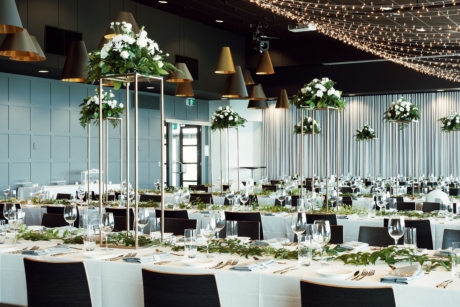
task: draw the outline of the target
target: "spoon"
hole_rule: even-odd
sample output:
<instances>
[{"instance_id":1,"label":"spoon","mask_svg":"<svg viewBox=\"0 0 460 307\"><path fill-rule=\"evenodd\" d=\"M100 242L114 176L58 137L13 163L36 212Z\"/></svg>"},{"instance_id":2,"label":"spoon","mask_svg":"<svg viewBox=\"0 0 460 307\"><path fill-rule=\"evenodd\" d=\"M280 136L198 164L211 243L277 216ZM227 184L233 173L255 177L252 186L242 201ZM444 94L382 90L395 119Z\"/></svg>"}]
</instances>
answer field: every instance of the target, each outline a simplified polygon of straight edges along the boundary
<instances>
[{"instance_id":1,"label":"spoon","mask_svg":"<svg viewBox=\"0 0 460 307\"><path fill-rule=\"evenodd\" d=\"M359 273L361 271L357 270L354 274L355 275L348 277L350 278L345 279L347 280L351 278L356 277Z\"/></svg>"}]
</instances>

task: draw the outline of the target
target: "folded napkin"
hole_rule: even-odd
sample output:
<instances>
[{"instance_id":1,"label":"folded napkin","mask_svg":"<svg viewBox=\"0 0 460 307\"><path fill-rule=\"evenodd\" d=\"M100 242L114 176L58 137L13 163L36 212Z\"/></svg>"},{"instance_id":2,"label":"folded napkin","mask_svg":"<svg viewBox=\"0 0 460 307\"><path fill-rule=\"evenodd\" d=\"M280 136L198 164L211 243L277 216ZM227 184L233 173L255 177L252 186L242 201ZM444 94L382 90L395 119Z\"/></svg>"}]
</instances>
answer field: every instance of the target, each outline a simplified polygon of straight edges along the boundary
<instances>
[{"instance_id":1,"label":"folded napkin","mask_svg":"<svg viewBox=\"0 0 460 307\"><path fill-rule=\"evenodd\" d=\"M62 244L63 245L58 245L47 248L46 250L51 253L61 253L69 251L69 252L72 251L69 247L68 245Z\"/></svg>"},{"instance_id":2,"label":"folded napkin","mask_svg":"<svg viewBox=\"0 0 460 307\"><path fill-rule=\"evenodd\" d=\"M30 255L37 256L46 254L48 253L44 250L38 249L40 250L26 250L22 251L21 255Z\"/></svg>"},{"instance_id":3,"label":"folded napkin","mask_svg":"<svg viewBox=\"0 0 460 307\"><path fill-rule=\"evenodd\" d=\"M356 214L351 214L353 215L349 215L348 218L349 219L354 220L359 219L359 216Z\"/></svg>"},{"instance_id":4,"label":"folded napkin","mask_svg":"<svg viewBox=\"0 0 460 307\"><path fill-rule=\"evenodd\" d=\"M208 211L201 211L201 214L210 214L210 212Z\"/></svg>"},{"instance_id":5,"label":"folded napkin","mask_svg":"<svg viewBox=\"0 0 460 307\"><path fill-rule=\"evenodd\" d=\"M387 283L391 283L408 284L422 277L424 273L421 269L421 265L418 263L409 266L398 268L392 271L387 275L381 278L380 282Z\"/></svg>"},{"instance_id":6,"label":"folded napkin","mask_svg":"<svg viewBox=\"0 0 460 307\"><path fill-rule=\"evenodd\" d=\"M250 263L249 263L237 265L231 268L231 270L240 271L257 271L259 270L273 267L277 265L277 262L276 262L272 260L260 260Z\"/></svg>"},{"instance_id":7,"label":"folded napkin","mask_svg":"<svg viewBox=\"0 0 460 307\"><path fill-rule=\"evenodd\" d=\"M276 216L272 213L265 213L264 216Z\"/></svg>"},{"instance_id":8,"label":"folded napkin","mask_svg":"<svg viewBox=\"0 0 460 307\"><path fill-rule=\"evenodd\" d=\"M280 248L284 246L281 244L289 242L289 240L285 238L272 238L274 239L262 240L254 240L254 243L253 241L252 245L257 246L269 246L277 248Z\"/></svg>"},{"instance_id":9,"label":"folded napkin","mask_svg":"<svg viewBox=\"0 0 460 307\"><path fill-rule=\"evenodd\" d=\"M452 247L450 247L446 249L441 249L436 251L433 256L439 257L442 256L450 256L452 253Z\"/></svg>"},{"instance_id":10,"label":"folded napkin","mask_svg":"<svg viewBox=\"0 0 460 307\"><path fill-rule=\"evenodd\" d=\"M348 216L342 215L337 215L337 219L348 219Z\"/></svg>"},{"instance_id":11,"label":"folded napkin","mask_svg":"<svg viewBox=\"0 0 460 307\"><path fill-rule=\"evenodd\" d=\"M151 262L155 261L155 258L151 255L146 256L132 257L123 258L123 261L129 263L144 263Z\"/></svg>"},{"instance_id":12,"label":"folded napkin","mask_svg":"<svg viewBox=\"0 0 460 307\"><path fill-rule=\"evenodd\" d=\"M356 241L351 241L349 242L345 242L341 244L339 244L339 247L344 248L348 250L359 250L364 248L370 245L367 243L360 242Z\"/></svg>"}]
</instances>

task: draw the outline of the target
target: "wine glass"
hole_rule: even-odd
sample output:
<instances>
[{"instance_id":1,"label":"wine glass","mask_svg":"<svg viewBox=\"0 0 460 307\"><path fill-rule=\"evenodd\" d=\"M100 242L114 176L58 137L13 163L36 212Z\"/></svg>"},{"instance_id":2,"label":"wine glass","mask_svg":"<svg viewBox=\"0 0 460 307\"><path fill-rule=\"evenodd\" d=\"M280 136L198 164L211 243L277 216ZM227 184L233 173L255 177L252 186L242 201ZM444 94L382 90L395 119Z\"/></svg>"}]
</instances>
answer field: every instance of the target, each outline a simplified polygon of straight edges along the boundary
<instances>
[{"instance_id":1,"label":"wine glass","mask_svg":"<svg viewBox=\"0 0 460 307\"><path fill-rule=\"evenodd\" d=\"M22 215L22 210L17 210L14 204L10 204L14 206L7 212L10 229L14 230L13 244L17 244L17 238L16 236L17 230L19 227L21 223Z\"/></svg>"},{"instance_id":2,"label":"wine glass","mask_svg":"<svg viewBox=\"0 0 460 307\"><path fill-rule=\"evenodd\" d=\"M10 203L5 203L3 206L3 214L6 220L9 220L9 213L11 210L15 210L16 208L14 204Z\"/></svg>"},{"instance_id":3,"label":"wine glass","mask_svg":"<svg viewBox=\"0 0 460 307\"><path fill-rule=\"evenodd\" d=\"M5 199L7 199L8 194L9 196L10 191L10 187L9 185L5 185L3 192L5 196Z\"/></svg>"},{"instance_id":4,"label":"wine glass","mask_svg":"<svg viewBox=\"0 0 460 307\"><path fill-rule=\"evenodd\" d=\"M145 226L148 224L149 220L149 213L148 208L139 208L138 210L137 225L141 228L141 232L143 235Z\"/></svg>"},{"instance_id":5,"label":"wine glass","mask_svg":"<svg viewBox=\"0 0 460 307\"><path fill-rule=\"evenodd\" d=\"M106 234L106 246L105 251L108 251L108 237L109 233L113 230L114 226L114 220L113 213L111 212L107 212L102 214L102 221L100 229L101 232Z\"/></svg>"},{"instance_id":6,"label":"wine glass","mask_svg":"<svg viewBox=\"0 0 460 307\"><path fill-rule=\"evenodd\" d=\"M296 234L298 239L301 237L299 236L305 232L307 223L306 216L305 212L297 212L292 215L291 226L291 228L295 234Z\"/></svg>"},{"instance_id":7,"label":"wine glass","mask_svg":"<svg viewBox=\"0 0 460 307\"><path fill-rule=\"evenodd\" d=\"M278 201L280 201L282 207L283 205L283 203L286 199L286 193L284 189L282 189L278 191L277 196Z\"/></svg>"},{"instance_id":8,"label":"wine glass","mask_svg":"<svg viewBox=\"0 0 460 307\"><path fill-rule=\"evenodd\" d=\"M227 192L225 196L226 198L229 202L229 205L233 205L233 199L235 198L235 194L234 194L233 190L229 190L228 193Z\"/></svg>"},{"instance_id":9,"label":"wine glass","mask_svg":"<svg viewBox=\"0 0 460 307\"><path fill-rule=\"evenodd\" d=\"M207 249L206 258L212 258L209 254L209 244L212 238L213 238L216 231L216 220L214 216L204 216L201 221L200 231L200 235L206 240L206 245Z\"/></svg>"},{"instance_id":10,"label":"wine glass","mask_svg":"<svg viewBox=\"0 0 460 307\"><path fill-rule=\"evenodd\" d=\"M186 207L188 206L190 199L190 193L186 192L188 193L183 194L181 197L181 199L185 206Z\"/></svg>"},{"instance_id":11,"label":"wine glass","mask_svg":"<svg viewBox=\"0 0 460 307\"><path fill-rule=\"evenodd\" d=\"M404 235L405 231L405 227L404 218L400 216L393 216L389 218L388 226L388 230L389 234L395 241L395 246L399 245L397 244L398 240Z\"/></svg>"},{"instance_id":12,"label":"wine glass","mask_svg":"<svg viewBox=\"0 0 460 307\"><path fill-rule=\"evenodd\" d=\"M69 233L71 236L71 228L73 227L74 223L77 218L77 213L78 215L77 209L75 204L69 204L71 205L66 205L64 208L64 217L65 221L69 224Z\"/></svg>"},{"instance_id":13,"label":"wine glass","mask_svg":"<svg viewBox=\"0 0 460 307\"><path fill-rule=\"evenodd\" d=\"M316 243L320 245L320 254L321 256L320 263L322 266L327 264L323 262L323 247L330 241L331 235L331 230L329 221L325 220L315 220L313 226L313 239Z\"/></svg>"},{"instance_id":14,"label":"wine glass","mask_svg":"<svg viewBox=\"0 0 460 307\"><path fill-rule=\"evenodd\" d=\"M218 212L215 214L216 226L216 237L219 238L219 234L221 230L225 227L226 223L225 213L222 209L222 211Z\"/></svg>"},{"instance_id":15,"label":"wine glass","mask_svg":"<svg viewBox=\"0 0 460 307\"><path fill-rule=\"evenodd\" d=\"M241 195L240 200L240 201L243 205L244 207L245 205L249 200L249 196L246 192L244 195Z\"/></svg>"},{"instance_id":16,"label":"wine glass","mask_svg":"<svg viewBox=\"0 0 460 307\"><path fill-rule=\"evenodd\" d=\"M85 190L84 191L82 187L79 187L78 192L77 190L77 195L80 201L82 202L84 198L86 193Z\"/></svg>"}]
</instances>

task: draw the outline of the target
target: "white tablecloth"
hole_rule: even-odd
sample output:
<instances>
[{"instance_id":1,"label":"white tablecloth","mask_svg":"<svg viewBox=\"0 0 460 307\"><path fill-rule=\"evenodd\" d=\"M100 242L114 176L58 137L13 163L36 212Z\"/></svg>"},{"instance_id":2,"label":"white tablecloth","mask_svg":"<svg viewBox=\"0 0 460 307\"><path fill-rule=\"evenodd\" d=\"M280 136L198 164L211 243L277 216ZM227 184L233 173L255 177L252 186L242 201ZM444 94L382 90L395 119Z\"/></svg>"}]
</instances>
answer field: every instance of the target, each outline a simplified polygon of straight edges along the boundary
<instances>
[{"instance_id":1,"label":"white tablecloth","mask_svg":"<svg viewBox=\"0 0 460 307\"><path fill-rule=\"evenodd\" d=\"M89 185L51 185L53 186L30 187L18 187L17 199L22 200L29 198L31 193L35 193L43 188L47 193L46 198L55 198L58 193L70 194L76 196L76 192L80 186L86 191ZM90 191L96 192L94 193L99 194L99 184L89 184ZM109 190L120 190L120 184L109 184L108 187Z\"/></svg>"}]
</instances>

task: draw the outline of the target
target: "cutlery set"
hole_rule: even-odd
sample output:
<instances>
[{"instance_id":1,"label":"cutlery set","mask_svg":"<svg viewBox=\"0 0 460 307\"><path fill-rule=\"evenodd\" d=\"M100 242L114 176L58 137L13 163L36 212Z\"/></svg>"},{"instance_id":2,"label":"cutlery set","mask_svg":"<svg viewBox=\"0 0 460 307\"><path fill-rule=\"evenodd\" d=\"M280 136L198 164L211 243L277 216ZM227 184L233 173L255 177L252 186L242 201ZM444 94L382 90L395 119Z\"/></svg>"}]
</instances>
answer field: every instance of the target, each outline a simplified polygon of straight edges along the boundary
<instances>
[{"instance_id":1,"label":"cutlery set","mask_svg":"<svg viewBox=\"0 0 460 307\"><path fill-rule=\"evenodd\" d=\"M120 260L124 258L134 257L138 254L136 253L129 253L125 255L120 255L112 258L104 259L104 261L115 261Z\"/></svg>"},{"instance_id":2,"label":"cutlery set","mask_svg":"<svg viewBox=\"0 0 460 307\"><path fill-rule=\"evenodd\" d=\"M365 269L364 269L360 275L358 270L357 273L355 271L354 277L351 278L351 280L355 281L359 281L366 277L370 277L374 275L375 274L375 270L371 270L369 271Z\"/></svg>"},{"instance_id":3,"label":"cutlery set","mask_svg":"<svg viewBox=\"0 0 460 307\"><path fill-rule=\"evenodd\" d=\"M436 288L447 288L447 286L453 282L453 279L448 280L444 281L436 286Z\"/></svg>"},{"instance_id":4,"label":"cutlery set","mask_svg":"<svg viewBox=\"0 0 460 307\"><path fill-rule=\"evenodd\" d=\"M230 259L225 262L225 263L222 261L213 266L212 266L207 269L221 269L227 266L234 266L238 264L239 260L237 259Z\"/></svg>"},{"instance_id":5,"label":"cutlery set","mask_svg":"<svg viewBox=\"0 0 460 307\"><path fill-rule=\"evenodd\" d=\"M37 250L41 247L37 246L34 246L29 249L28 247L15 251L11 252L8 253L11 254L20 254L24 251L29 250L34 251L32 250Z\"/></svg>"},{"instance_id":6,"label":"cutlery set","mask_svg":"<svg viewBox=\"0 0 460 307\"><path fill-rule=\"evenodd\" d=\"M281 275L286 273L292 271L299 269L300 268L296 266L292 266L290 267L289 267L279 270L273 272L273 274L275 274L279 273Z\"/></svg>"}]
</instances>

